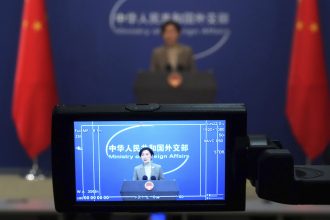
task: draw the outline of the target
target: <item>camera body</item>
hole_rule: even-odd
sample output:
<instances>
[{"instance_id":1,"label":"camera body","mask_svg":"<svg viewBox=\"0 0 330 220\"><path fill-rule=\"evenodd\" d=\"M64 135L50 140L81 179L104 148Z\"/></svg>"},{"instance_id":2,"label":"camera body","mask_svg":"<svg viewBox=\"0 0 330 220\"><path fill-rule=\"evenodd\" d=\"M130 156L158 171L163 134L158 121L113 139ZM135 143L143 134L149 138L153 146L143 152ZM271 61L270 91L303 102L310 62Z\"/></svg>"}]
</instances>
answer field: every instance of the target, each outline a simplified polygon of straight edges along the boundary
<instances>
[{"instance_id":1,"label":"camera body","mask_svg":"<svg viewBox=\"0 0 330 220\"><path fill-rule=\"evenodd\" d=\"M161 105L157 104L137 105L129 105L87 106L82 105L72 106L60 105L55 108L53 113L52 136L52 167L54 196L56 210L62 212L97 212L130 211L150 212L163 211L237 211L245 209L246 153L248 143L247 132L247 115L245 106L241 104L167 104ZM151 149L155 155L147 163L139 155L139 151L146 148Z\"/></svg>"},{"instance_id":2,"label":"camera body","mask_svg":"<svg viewBox=\"0 0 330 220\"><path fill-rule=\"evenodd\" d=\"M55 209L60 212L114 212L201 211L245 211L245 194L246 178L251 182L260 198L286 204L330 204L330 166L296 166L290 152L282 147L280 142L272 140L262 135L247 135L247 113L244 104L151 104L141 105L131 104L125 105L91 106L80 105L74 106L59 105L54 109L52 128L52 168Z\"/></svg>"}]
</instances>

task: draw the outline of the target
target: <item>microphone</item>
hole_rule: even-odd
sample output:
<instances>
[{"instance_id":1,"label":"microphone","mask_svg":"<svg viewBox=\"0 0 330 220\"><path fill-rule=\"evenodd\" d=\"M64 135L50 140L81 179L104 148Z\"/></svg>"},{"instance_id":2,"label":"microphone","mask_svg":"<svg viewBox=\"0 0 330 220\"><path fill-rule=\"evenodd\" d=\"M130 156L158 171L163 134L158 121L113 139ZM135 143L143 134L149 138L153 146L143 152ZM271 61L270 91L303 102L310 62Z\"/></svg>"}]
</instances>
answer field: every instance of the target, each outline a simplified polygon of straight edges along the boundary
<instances>
[{"instance_id":1,"label":"microphone","mask_svg":"<svg viewBox=\"0 0 330 220\"><path fill-rule=\"evenodd\" d=\"M168 73L172 72L172 68L170 64L166 64L165 68L166 72L167 73Z\"/></svg>"},{"instance_id":2,"label":"microphone","mask_svg":"<svg viewBox=\"0 0 330 220\"><path fill-rule=\"evenodd\" d=\"M148 178L145 174L142 179L143 180L148 180Z\"/></svg>"},{"instance_id":3,"label":"microphone","mask_svg":"<svg viewBox=\"0 0 330 220\"><path fill-rule=\"evenodd\" d=\"M179 73L183 73L185 69L183 65L179 65L177 66L177 70Z\"/></svg>"},{"instance_id":4,"label":"microphone","mask_svg":"<svg viewBox=\"0 0 330 220\"><path fill-rule=\"evenodd\" d=\"M156 180L156 177L155 176L151 176L151 180Z\"/></svg>"}]
</instances>

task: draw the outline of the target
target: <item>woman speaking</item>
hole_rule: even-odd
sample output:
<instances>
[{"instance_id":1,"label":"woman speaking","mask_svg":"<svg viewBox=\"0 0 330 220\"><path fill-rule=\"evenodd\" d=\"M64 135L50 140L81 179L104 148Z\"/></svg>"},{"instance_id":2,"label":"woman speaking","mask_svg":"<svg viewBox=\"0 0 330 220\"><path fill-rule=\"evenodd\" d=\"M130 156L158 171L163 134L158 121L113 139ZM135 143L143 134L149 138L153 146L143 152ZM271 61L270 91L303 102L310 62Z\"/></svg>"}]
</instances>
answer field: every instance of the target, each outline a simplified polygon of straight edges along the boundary
<instances>
[{"instance_id":1,"label":"woman speaking","mask_svg":"<svg viewBox=\"0 0 330 220\"><path fill-rule=\"evenodd\" d=\"M191 73L196 72L196 68L195 61L193 53L192 48L186 45L180 44L179 41L181 30L180 24L174 21L168 21L161 25L161 34L165 45L163 45L154 49L152 55L150 68L151 72L160 73L169 73L177 71L181 73Z\"/></svg>"},{"instance_id":2,"label":"woman speaking","mask_svg":"<svg viewBox=\"0 0 330 220\"><path fill-rule=\"evenodd\" d=\"M156 164L152 162L152 157L154 156L154 152L151 148L145 147L146 148L142 148L139 152L139 155L142 160L142 164L139 165L134 167L133 181L134 180L160 180L164 179L163 175L163 171L161 165Z\"/></svg>"}]
</instances>

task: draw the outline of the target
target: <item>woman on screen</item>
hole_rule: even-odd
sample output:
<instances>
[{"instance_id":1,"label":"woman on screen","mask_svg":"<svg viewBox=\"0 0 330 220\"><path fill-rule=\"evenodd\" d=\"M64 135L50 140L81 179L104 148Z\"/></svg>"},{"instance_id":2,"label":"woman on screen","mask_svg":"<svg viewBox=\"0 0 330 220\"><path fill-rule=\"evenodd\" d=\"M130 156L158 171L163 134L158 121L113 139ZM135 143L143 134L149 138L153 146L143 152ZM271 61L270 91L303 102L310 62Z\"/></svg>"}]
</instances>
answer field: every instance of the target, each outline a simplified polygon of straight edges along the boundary
<instances>
[{"instance_id":1,"label":"woman on screen","mask_svg":"<svg viewBox=\"0 0 330 220\"><path fill-rule=\"evenodd\" d=\"M139 152L139 155L142 160L142 164L139 165L135 167L134 168L133 180L160 180L164 179L163 175L163 171L161 165L156 164L152 162L152 158L154 155L154 153L152 149L148 147L144 147L146 148L142 148Z\"/></svg>"}]
</instances>

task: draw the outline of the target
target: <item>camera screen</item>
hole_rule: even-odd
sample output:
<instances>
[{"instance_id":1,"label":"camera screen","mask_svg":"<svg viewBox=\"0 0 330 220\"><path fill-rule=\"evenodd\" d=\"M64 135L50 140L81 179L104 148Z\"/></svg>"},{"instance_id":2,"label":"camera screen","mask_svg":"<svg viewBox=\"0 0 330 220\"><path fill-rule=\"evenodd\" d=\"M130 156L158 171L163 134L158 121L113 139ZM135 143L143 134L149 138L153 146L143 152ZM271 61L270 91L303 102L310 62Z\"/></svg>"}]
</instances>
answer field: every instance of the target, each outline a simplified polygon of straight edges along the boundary
<instances>
[{"instance_id":1,"label":"camera screen","mask_svg":"<svg viewBox=\"0 0 330 220\"><path fill-rule=\"evenodd\" d=\"M183 200L225 200L225 182L226 120L175 120L171 121L74 121L76 202L140 201Z\"/></svg>"}]
</instances>

